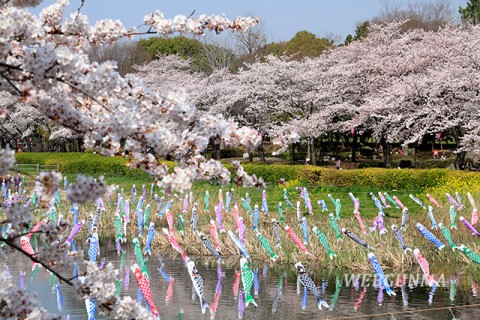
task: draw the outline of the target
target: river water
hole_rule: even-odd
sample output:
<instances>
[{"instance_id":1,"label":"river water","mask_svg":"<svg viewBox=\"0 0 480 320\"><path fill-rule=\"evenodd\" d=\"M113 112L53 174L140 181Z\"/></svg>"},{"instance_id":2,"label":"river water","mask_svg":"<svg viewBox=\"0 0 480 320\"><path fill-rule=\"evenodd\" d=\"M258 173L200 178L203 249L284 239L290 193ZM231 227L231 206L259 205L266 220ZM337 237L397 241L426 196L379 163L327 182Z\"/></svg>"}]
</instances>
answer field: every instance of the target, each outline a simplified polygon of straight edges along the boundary
<instances>
[{"instance_id":1,"label":"river water","mask_svg":"<svg viewBox=\"0 0 480 320\"><path fill-rule=\"evenodd\" d=\"M215 260L202 257L189 257L196 262L205 286L205 296L212 307L216 308L215 319L400 319L476 319L479 312L477 290L478 285L469 274L442 273L438 275L439 286L431 288L421 283L421 277L417 279L418 274L407 275L402 284L402 276L393 275L389 279L396 283L393 288L397 296L391 297L378 287L373 274L360 276L349 273L323 271L321 266L305 266L310 270L314 269L316 273L312 277L317 286L321 288L323 298L331 307L318 310L314 296L309 293L305 298L303 286L297 287L296 275L292 266L269 266L263 262L253 261L251 268L255 270L259 284L251 290L259 307L251 304L245 308L242 282L240 277L239 256L232 256L220 270ZM192 283L181 257L151 256L148 261L153 299L160 313L162 319L209 319L210 315L208 311L202 316L199 300L192 292ZM17 286L21 285L20 272L26 272L24 289L36 292L44 307L52 313L62 314L70 319L87 319L85 304L75 298L71 287L61 284L58 289L49 273L41 269L32 278L30 261L22 256L10 255L5 262L4 269L10 271L12 279ZM120 295L128 295L137 298L137 284L132 272L127 272L127 267L136 261L132 248L127 246L125 258L126 266L121 272ZM120 264L120 257L116 252L113 242L107 240L105 245L101 247L101 255L118 268ZM359 276L358 281L352 280L352 276ZM71 275L73 271L66 274Z\"/></svg>"}]
</instances>

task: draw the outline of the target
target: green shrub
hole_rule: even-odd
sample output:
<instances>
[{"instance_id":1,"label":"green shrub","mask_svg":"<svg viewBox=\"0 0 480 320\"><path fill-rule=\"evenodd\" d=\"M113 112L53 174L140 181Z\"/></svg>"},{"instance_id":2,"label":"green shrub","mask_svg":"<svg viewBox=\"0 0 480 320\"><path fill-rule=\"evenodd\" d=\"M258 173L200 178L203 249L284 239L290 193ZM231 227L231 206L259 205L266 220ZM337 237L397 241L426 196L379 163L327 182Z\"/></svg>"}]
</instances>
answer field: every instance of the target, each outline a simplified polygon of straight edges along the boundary
<instances>
[{"instance_id":1,"label":"green shrub","mask_svg":"<svg viewBox=\"0 0 480 320\"><path fill-rule=\"evenodd\" d=\"M384 168L384 164L383 160L367 160L369 161L365 161L359 162L358 167L359 169L366 168L373 168L371 167L380 168Z\"/></svg>"},{"instance_id":2,"label":"green shrub","mask_svg":"<svg viewBox=\"0 0 480 320\"><path fill-rule=\"evenodd\" d=\"M427 160L424 162L426 168L447 168L450 164L451 166L452 161L435 159L429 159L431 160Z\"/></svg>"}]
</instances>

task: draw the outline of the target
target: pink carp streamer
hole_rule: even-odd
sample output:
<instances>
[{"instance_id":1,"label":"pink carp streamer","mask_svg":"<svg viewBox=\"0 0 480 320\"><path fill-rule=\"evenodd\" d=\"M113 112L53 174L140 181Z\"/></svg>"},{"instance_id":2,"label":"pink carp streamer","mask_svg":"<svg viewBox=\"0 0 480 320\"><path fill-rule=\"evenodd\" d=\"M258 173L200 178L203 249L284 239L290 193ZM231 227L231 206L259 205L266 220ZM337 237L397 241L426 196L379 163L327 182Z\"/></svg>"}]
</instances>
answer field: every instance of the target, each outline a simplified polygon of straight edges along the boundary
<instances>
[{"instance_id":1,"label":"pink carp streamer","mask_svg":"<svg viewBox=\"0 0 480 320\"><path fill-rule=\"evenodd\" d=\"M426 195L428 199L429 199L431 203L435 205L436 207L441 208L442 208L442 207L437 200L433 198L434 197L429 194L428 194Z\"/></svg>"},{"instance_id":2,"label":"pink carp streamer","mask_svg":"<svg viewBox=\"0 0 480 320\"><path fill-rule=\"evenodd\" d=\"M210 233L212 237L214 240L215 244L215 248L217 251L221 251L221 248L219 239L215 223L213 220L210 220Z\"/></svg>"},{"instance_id":3,"label":"pink carp streamer","mask_svg":"<svg viewBox=\"0 0 480 320\"><path fill-rule=\"evenodd\" d=\"M285 226L285 230L290 237L301 251L308 255L311 255L305 246L295 233L289 226Z\"/></svg>"},{"instance_id":4,"label":"pink carp streamer","mask_svg":"<svg viewBox=\"0 0 480 320\"><path fill-rule=\"evenodd\" d=\"M393 196L393 199L398 206L402 209L405 207L401 201L395 196Z\"/></svg>"},{"instance_id":5,"label":"pink carp streamer","mask_svg":"<svg viewBox=\"0 0 480 320\"><path fill-rule=\"evenodd\" d=\"M162 229L163 232L166 236L169 242L173 248L181 254L182 258L186 264L189 260L189 259L186 254L180 246L172 234L170 234L168 230L165 228Z\"/></svg>"},{"instance_id":6,"label":"pink carp streamer","mask_svg":"<svg viewBox=\"0 0 480 320\"><path fill-rule=\"evenodd\" d=\"M365 234L367 233L366 228L361 218L360 213L361 212L355 211L354 210L354 215L357 220L360 227L363 233Z\"/></svg>"},{"instance_id":7,"label":"pink carp streamer","mask_svg":"<svg viewBox=\"0 0 480 320\"><path fill-rule=\"evenodd\" d=\"M429 264L427 259L421 254L419 249L415 248L413 252L415 257L421 268L427 280L430 287L434 285L434 284L438 286L439 284L435 280L430 274L429 269Z\"/></svg>"}]
</instances>

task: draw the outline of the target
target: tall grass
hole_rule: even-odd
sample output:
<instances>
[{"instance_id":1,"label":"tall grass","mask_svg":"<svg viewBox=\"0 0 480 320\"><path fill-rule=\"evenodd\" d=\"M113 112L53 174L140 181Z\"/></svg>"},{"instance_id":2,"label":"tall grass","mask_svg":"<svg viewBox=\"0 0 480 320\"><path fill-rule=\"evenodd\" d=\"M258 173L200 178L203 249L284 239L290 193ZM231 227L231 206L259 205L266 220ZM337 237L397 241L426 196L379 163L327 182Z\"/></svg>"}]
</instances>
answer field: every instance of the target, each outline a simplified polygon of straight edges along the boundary
<instances>
[{"instance_id":1,"label":"tall grass","mask_svg":"<svg viewBox=\"0 0 480 320\"><path fill-rule=\"evenodd\" d=\"M377 231L363 235L353 214L353 204L347 195L350 190L361 200L360 211L367 229L378 212L365 188L316 188L308 191L314 207L314 215L309 215L302 202L302 213L307 219L309 227L309 243L307 247L312 256L308 256L299 250L285 232L281 229L282 249L275 248L275 240L271 224L271 217L278 219L277 207L278 201L283 201L283 186L271 186L267 187L267 196L269 208L269 217L260 212L259 230L268 240L280 259L275 264L292 264L299 260L307 263L310 267L326 269L344 269L360 271L372 270L367 257L368 250L358 245L344 235L342 241L336 242L334 230L329 225L327 212L322 213L320 208L315 202L319 199L324 199L331 212L334 208L327 198L327 193L331 193L334 198L340 198L342 204L341 219L338 223L340 228L345 227L374 247L373 251L384 268L396 270L420 270L412 253L404 255L390 228L391 223L400 225L401 211L394 208L386 209L385 225L390 231L382 236ZM406 192L389 191L391 196L396 195L411 210L406 231L404 235L406 243L412 248L418 248L428 260L433 271L441 269L446 265L465 265L474 270L474 264L460 252L451 250L440 231L431 231L447 246L440 252L420 234L415 226L418 221L428 228L431 224L426 212L409 198ZM256 260L275 265L261 246L253 231L253 219L241 205L240 199L248 192L252 200L251 205L258 204L261 208L261 190L235 188L235 201L246 225L245 244L250 255ZM209 221L215 218L214 206L218 203L218 187L207 183L194 185L193 194L198 206L199 220L198 224L199 230L211 238L209 234ZM151 221L155 222L156 236L152 246L154 253L166 253L177 255L161 231L162 228L168 228L166 217L161 218L155 216L157 205L154 199L150 198L150 186L147 184L147 198L143 206L150 203L152 212ZM189 225L191 210L191 206L185 215L185 233L182 237L177 230L174 235L178 242L189 256L206 256L210 255ZM457 219L463 214L469 221L471 209L470 204L458 214L456 223L459 230L452 230L452 239L458 244L464 243L475 252L480 253L478 242ZM110 204L104 199L107 208L103 214L99 230L102 237L113 239L115 235L113 224L116 205L116 195L112 193ZM329 259L325 251L311 229L315 225L326 234L330 247L338 256L332 260ZM221 254L226 257L237 255L238 251L227 234L223 233L219 235L222 243ZM297 225L296 209L284 209L285 222L302 238L302 229ZM443 201L444 209L435 209L436 220L449 227L450 223L447 201ZM129 242L133 237L137 237L137 218L135 214L136 204L130 207L131 222L128 227ZM171 209L177 229L177 218L183 207L183 196L178 194L180 201L173 196L174 203ZM236 231L231 211L223 213L223 224L226 230ZM96 212L92 203L79 208L80 219L87 219L89 214ZM294 203L299 199L299 192L293 187L288 187L290 200ZM204 212L204 194L207 189L210 194L210 211ZM70 203L64 200L59 211L69 218ZM123 186L126 199L130 200L131 181L127 179ZM137 202L141 192L141 184L136 182L137 192ZM140 241L146 242L146 228ZM427 199L422 195L416 195L427 204ZM43 218L43 211L39 210L38 216ZM81 236L86 236L85 227ZM223 197L228 189L223 189Z\"/></svg>"}]
</instances>

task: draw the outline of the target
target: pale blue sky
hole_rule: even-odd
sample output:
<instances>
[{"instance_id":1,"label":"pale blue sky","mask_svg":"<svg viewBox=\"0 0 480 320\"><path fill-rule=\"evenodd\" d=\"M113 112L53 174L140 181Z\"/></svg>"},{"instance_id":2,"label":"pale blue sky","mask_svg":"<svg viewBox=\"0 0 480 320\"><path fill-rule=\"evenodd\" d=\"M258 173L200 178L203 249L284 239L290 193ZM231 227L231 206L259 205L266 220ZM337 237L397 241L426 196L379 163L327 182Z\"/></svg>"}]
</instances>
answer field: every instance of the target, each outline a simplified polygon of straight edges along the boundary
<instances>
[{"instance_id":1,"label":"pale blue sky","mask_svg":"<svg viewBox=\"0 0 480 320\"><path fill-rule=\"evenodd\" d=\"M172 18L177 14L189 15L195 9L197 14L219 14L223 13L230 18L252 12L257 16L264 20L266 32L269 42L289 40L297 31L307 30L319 36L323 36L329 33L339 35L343 41L347 34L353 33L357 24L376 15L382 9L382 0L249 0L129 0L86 0L82 12L88 16L93 25L95 21L107 18L114 19L120 19L126 27L136 26L142 23L145 14L158 10L163 11L167 17ZM81 0L70 0L70 12L75 11L80 5ZM460 5L464 6L467 0L450 0L455 11ZM42 7L55 2L52 0L42 2ZM406 3L408 0L397 0L396 3Z\"/></svg>"}]
</instances>

